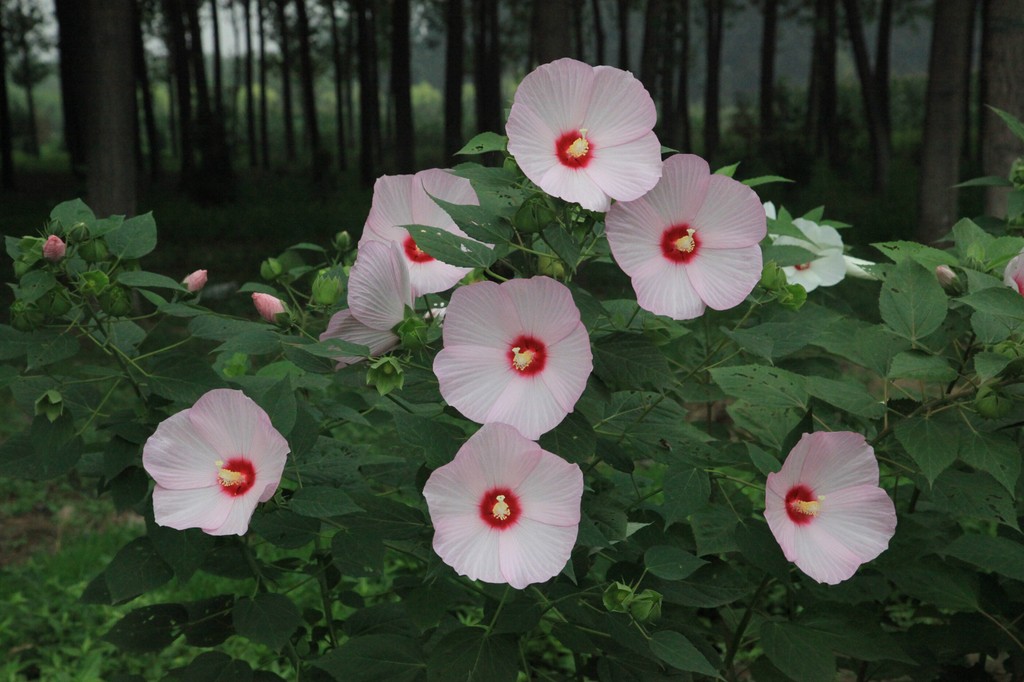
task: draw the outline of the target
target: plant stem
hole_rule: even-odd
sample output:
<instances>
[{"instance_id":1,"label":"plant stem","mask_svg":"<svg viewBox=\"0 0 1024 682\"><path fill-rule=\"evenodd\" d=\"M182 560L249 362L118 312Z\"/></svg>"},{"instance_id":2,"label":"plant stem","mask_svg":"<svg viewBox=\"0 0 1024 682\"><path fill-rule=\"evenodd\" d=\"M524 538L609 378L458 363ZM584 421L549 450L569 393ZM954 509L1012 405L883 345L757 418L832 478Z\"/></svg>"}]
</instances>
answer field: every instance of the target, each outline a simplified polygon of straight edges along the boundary
<instances>
[{"instance_id":1,"label":"plant stem","mask_svg":"<svg viewBox=\"0 0 1024 682\"><path fill-rule=\"evenodd\" d=\"M735 657L741 644L744 633L749 624L752 617L754 608L757 603L770 582L770 578L766 573L749 603L747 608L738 625L728 649L723 664L724 672L729 680L736 680L736 677L732 669Z\"/></svg>"}]
</instances>

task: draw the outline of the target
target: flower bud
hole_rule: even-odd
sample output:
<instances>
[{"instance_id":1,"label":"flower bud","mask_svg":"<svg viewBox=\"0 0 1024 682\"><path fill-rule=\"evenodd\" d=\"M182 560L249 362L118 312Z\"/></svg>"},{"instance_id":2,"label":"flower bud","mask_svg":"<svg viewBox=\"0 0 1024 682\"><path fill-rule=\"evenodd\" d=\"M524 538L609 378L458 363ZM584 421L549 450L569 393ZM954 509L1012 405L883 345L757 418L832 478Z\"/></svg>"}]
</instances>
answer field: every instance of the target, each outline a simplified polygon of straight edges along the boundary
<instances>
[{"instance_id":1,"label":"flower bud","mask_svg":"<svg viewBox=\"0 0 1024 682\"><path fill-rule=\"evenodd\" d=\"M35 415L45 415L51 423L55 422L61 415L63 410L63 402L62 395L57 391L53 389L49 389L42 394L35 402Z\"/></svg>"},{"instance_id":2,"label":"flower bud","mask_svg":"<svg viewBox=\"0 0 1024 682\"><path fill-rule=\"evenodd\" d=\"M276 297L265 293L254 292L251 297L255 307L262 318L268 322L276 324L280 321L286 321L286 317L279 320L279 315L283 315L287 316L287 312L283 302Z\"/></svg>"},{"instance_id":3,"label":"flower bud","mask_svg":"<svg viewBox=\"0 0 1024 682\"><path fill-rule=\"evenodd\" d=\"M396 389L401 389L404 383L404 373L398 360L391 356L386 356L377 359L371 363L367 372L366 380L367 384L375 387L380 395L384 395Z\"/></svg>"},{"instance_id":4,"label":"flower bud","mask_svg":"<svg viewBox=\"0 0 1024 682\"><path fill-rule=\"evenodd\" d=\"M39 309L50 318L57 318L67 313L71 307L71 302L63 289L58 287L52 290L37 301Z\"/></svg>"},{"instance_id":5,"label":"flower bud","mask_svg":"<svg viewBox=\"0 0 1024 682\"><path fill-rule=\"evenodd\" d=\"M27 303L22 300L15 300L10 307L11 322L11 326L19 331L25 332L32 331L44 322L45 314L39 310L35 303Z\"/></svg>"},{"instance_id":6,"label":"flower bud","mask_svg":"<svg viewBox=\"0 0 1024 682\"><path fill-rule=\"evenodd\" d=\"M940 264L935 269L935 275L940 284L945 288L952 286L957 277L956 273L948 266Z\"/></svg>"},{"instance_id":7,"label":"flower bud","mask_svg":"<svg viewBox=\"0 0 1024 682\"><path fill-rule=\"evenodd\" d=\"M1009 175L1009 179L1015 189L1019 191L1024 190L1024 157L1018 157L1013 163Z\"/></svg>"},{"instance_id":8,"label":"flower bud","mask_svg":"<svg viewBox=\"0 0 1024 682\"><path fill-rule=\"evenodd\" d=\"M64 258L66 251L66 244L61 238L56 235L50 235L43 246L43 257L52 262L56 262Z\"/></svg>"},{"instance_id":9,"label":"flower bud","mask_svg":"<svg viewBox=\"0 0 1024 682\"><path fill-rule=\"evenodd\" d=\"M761 277L760 284L766 289L770 291L778 291L786 287L788 282L784 271L779 267L775 261L769 261L764 264Z\"/></svg>"},{"instance_id":10,"label":"flower bud","mask_svg":"<svg viewBox=\"0 0 1024 682\"><path fill-rule=\"evenodd\" d=\"M82 243L79 247L78 254L85 260L90 263L101 262L107 259L109 255L109 251L103 239L99 238L95 238Z\"/></svg>"},{"instance_id":11,"label":"flower bud","mask_svg":"<svg viewBox=\"0 0 1024 682\"><path fill-rule=\"evenodd\" d=\"M97 270L92 270L80 274L80 288L82 293L88 295L97 295L105 289L110 283L109 277L103 271Z\"/></svg>"},{"instance_id":12,"label":"flower bud","mask_svg":"<svg viewBox=\"0 0 1024 682\"><path fill-rule=\"evenodd\" d=\"M127 316L132 310L132 305L130 296L128 290L121 286L117 285L113 285L104 290L97 298L101 309L110 316L117 317Z\"/></svg>"},{"instance_id":13,"label":"flower bud","mask_svg":"<svg viewBox=\"0 0 1024 682\"><path fill-rule=\"evenodd\" d=\"M607 587L602 596L602 600L605 607L608 611L615 612L626 612L634 596L633 588L621 582L616 581Z\"/></svg>"},{"instance_id":14,"label":"flower bud","mask_svg":"<svg viewBox=\"0 0 1024 682\"><path fill-rule=\"evenodd\" d=\"M793 284L782 288L778 293L778 302L782 305L793 310L798 310L806 302L807 296L806 290L800 284Z\"/></svg>"},{"instance_id":15,"label":"flower bud","mask_svg":"<svg viewBox=\"0 0 1024 682\"><path fill-rule=\"evenodd\" d=\"M558 257L552 256L542 255L538 257L538 272L543 275L549 276L558 279L564 277L566 272L565 264Z\"/></svg>"},{"instance_id":16,"label":"flower bud","mask_svg":"<svg viewBox=\"0 0 1024 682\"><path fill-rule=\"evenodd\" d=\"M312 285L311 292L314 303L327 306L333 305L339 301L343 292L343 288L341 278L327 269L324 269L319 272Z\"/></svg>"},{"instance_id":17,"label":"flower bud","mask_svg":"<svg viewBox=\"0 0 1024 682\"><path fill-rule=\"evenodd\" d=\"M207 270L203 269L194 271L184 278L183 282L182 282L190 293L196 293L203 289L207 282Z\"/></svg>"},{"instance_id":18,"label":"flower bud","mask_svg":"<svg viewBox=\"0 0 1024 682\"><path fill-rule=\"evenodd\" d=\"M637 594L629 604L629 612L634 619L639 622L646 622L656 620L660 617L662 606L662 594L650 589L645 589L639 594Z\"/></svg>"},{"instance_id":19,"label":"flower bud","mask_svg":"<svg viewBox=\"0 0 1024 682\"><path fill-rule=\"evenodd\" d=\"M516 214L514 221L515 226L520 232L529 233L540 232L555 221L555 213L544 198L535 198L527 201L521 205Z\"/></svg>"},{"instance_id":20,"label":"flower bud","mask_svg":"<svg viewBox=\"0 0 1024 682\"><path fill-rule=\"evenodd\" d=\"M1008 415L1013 407L1013 399L1001 391L989 385L981 387L978 391L974 403L975 408L979 415L986 419L999 419Z\"/></svg>"},{"instance_id":21,"label":"flower bud","mask_svg":"<svg viewBox=\"0 0 1024 682\"><path fill-rule=\"evenodd\" d=\"M272 281L283 275L283 267L278 259L272 257L263 261L260 267L260 274L265 280Z\"/></svg>"},{"instance_id":22,"label":"flower bud","mask_svg":"<svg viewBox=\"0 0 1024 682\"><path fill-rule=\"evenodd\" d=\"M405 310L405 318L395 328L395 332L399 337L402 347L407 349L416 350L425 346L427 341L427 332L428 326L425 320L407 306Z\"/></svg>"},{"instance_id":23,"label":"flower bud","mask_svg":"<svg viewBox=\"0 0 1024 682\"><path fill-rule=\"evenodd\" d=\"M333 239L333 244L336 250L341 253L347 252L351 247L352 240L349 232L343 230L336 233Z\"/></svg>"}]
</instances>

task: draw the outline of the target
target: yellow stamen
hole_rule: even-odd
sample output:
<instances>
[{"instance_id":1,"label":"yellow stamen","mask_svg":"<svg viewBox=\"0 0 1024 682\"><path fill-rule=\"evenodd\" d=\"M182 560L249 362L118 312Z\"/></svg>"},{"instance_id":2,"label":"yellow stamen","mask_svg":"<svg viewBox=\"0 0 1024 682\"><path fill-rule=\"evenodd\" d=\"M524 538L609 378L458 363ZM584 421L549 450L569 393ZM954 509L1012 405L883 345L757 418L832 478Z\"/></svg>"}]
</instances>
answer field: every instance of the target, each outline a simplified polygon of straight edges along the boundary
<instances>
[{"instance_id":1,"label":"yellow stamen","mask_svg":"<svg viewBox=\"0 0 1024 682\"><path fill-rule=\"evenodd\" d=\"M242 473L223 468L224 461L219 460L214 463L220 468L218 474L220 484L224 487L232 487L242 485L246 482L246 476Z\"/></svg>"},{"instance_id":2,"label":"yellow stamen","mask_svg":"<svg viewBox=\"0 0 1024 682\"><path fill-rule=\"evenodd\" d=\"M678 251L686 253L692 253L697 245L693 235L695 231L694 228L687 228L687 234L681 237L675 241L674 246Z\"/></svg>"},{"instance_id":3,"label":"yellow stamen","mask_svg":"<svg viewBox=\"0 0 1024 682\"><path fill-rule=\"evenodd\" d=\"M523 350L519 347L512 347L513 357L512 362L515 368L521 371L526 369L532 362L536 355L535 351L528 349Z\"/></svg>"},{"instance_id":4,"label":"yellow stamen","mask_svg":"<svg viewBox=\"0 0 1024 682\"><path fill-rule=\"evenodd\" d=\"M580 136L566 149L566 154L571 157L577 159L586 155L589 151L589 143L586 137L587 129L579 129Z\"/></svg>"},{"instance_id":5,"label":"yellow stamen","mask_svg":"<svg viewBox=\"0 0 1024 682\"><path fill-rule=\"evenodd\" d=\"M492 513L495 518L502 521L507 519L511 514L511 510L509 506L505 501L505 495L496 495L496 501L492 508Z\"/></svg>"},{"instance_id":6,"label":"yellow stamen","mask_svg":"<svg viewBox=\"0 0 1024 682\"><path fill-rule=\"evenodd\" d=\"M811 516L817 516L820 510L820 501L824 497L819 497L818 500L808 501L796 500L791 503L792 507L796 512Z\"/></svg>"}]
</instances>

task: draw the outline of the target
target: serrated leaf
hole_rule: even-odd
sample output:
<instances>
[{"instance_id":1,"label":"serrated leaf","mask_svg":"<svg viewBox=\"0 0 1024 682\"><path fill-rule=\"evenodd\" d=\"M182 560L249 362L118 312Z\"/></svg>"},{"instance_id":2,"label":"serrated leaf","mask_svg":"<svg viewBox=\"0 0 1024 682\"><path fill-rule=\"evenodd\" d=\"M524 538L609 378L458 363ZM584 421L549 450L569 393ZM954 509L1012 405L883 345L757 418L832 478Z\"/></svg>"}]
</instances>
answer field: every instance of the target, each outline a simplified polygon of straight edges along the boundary
<instances>
[{"instance_id":1,"label":"serrated leaf","mask_svg":"<svg viewBox=\"0 0 1024 682\"><path fill-rule=\"evenodd\" d=\"M163 585L173 577L173 570L159 555L148 537L140 537L133 540L119 550L104 572L104 578L112 603L118 603L127 601Z\"/></svg>"},{"instance_id":2,"label":"serrated leaf","mask_svg":"<svg viewBox=\"0 0 1024 682\"><path fill-rule=\"evenodd\" d=\"M32 270L22 276L18 283L19 299L27 303L36 301L57 286L57 281L53 274L48 271L42 270Z\"/></svg>"},{"instance_id":3,"label":"serrated leaf","mask_svg":"<svg viewBox=\"0 0 1024 682\"><path fill-rule=\"evenodd\" d=\"M1024 545L1005 537L968 533L956 539L945 549L944 554L951 556L976 566L986 572L994 572L1017 581L1024 581Z\"/></svg>"},{"instance_id":4,"label":"serrated leaf","mask_svg":"<svg viewBox=\"0 0 1024 682\"><path fill-rule=\"evenodd\" d=\"M581 246L570 231L557 224L553 224L545 228L542 233L544 240L559 258L566 263L570 271L574 271L581 252Z\"/></svg>"},{"instance_id":5,"label":"serrated leaf","mask_svg":"<svg viewBox=\"0 0 1024 682\"><path fill-rule=\"evenodd\" d=\"M691 642L683 635L677 632L669 630L661 630L652 635L650 641L650 650L661 660L676 669L691 672L712 676L717 676L717 671Z\"/></svg>"},{"instance_id":6,"label":"serrated leaf","mask_svg":"<svg viewBox=\"0 0 1024 682\"><path fill-rule=\"evenodd\" d=\"M214 538L197 528L178 530L156 524L147 519L148 534L154 548L160 557L171 566L180 581L186 582L202 564L206 556L214 545Z\"/></svg>"},{"instance_id":7,"label":"serrated leaf","mask_svg":"<svg viewBox=\"0 0 1024 682\"><path fill-rule=\"evenodd\" d=\"M687 577L707 562L678 547L666 545L656 545L648 549L644 554L644 565L650 573L658 577L669 580L679 580Z\"/></svg>"},{"instance_id":8,"label":"serrated leaf","mask_svg":"<svg viewBox=\"0 0 1024 682\"><path fill-rule=\"evenodd\" d=\"M897 439L917 465L930 483L934 482L936 478L956 460L960 448L961 434L965 427L963 423L951 420L944 413L931 417L918 417L898 423L895 429L895 435Z\"/></svg>"},{"instance_id":9,"label":"serrated leaf","mask_svg":"<svg viewBox=\"0 0 1024 682\"><path fill-rule=\"evenodd\" d=\"M102 637L122 650L134 653L155 653L170 645L179 634L178 627L189 618L186 609L180 604L156 604L135 609L124 616Z\"/></svg>"},{"instance_id":10,"label":"serrated leaf","mask_svg":"<svg viewBox=\"0 0 1024 682\"><path fill-rule=\"evenodd\" d=\"M882 318L886 325L896 333L912 341L919 341L933 332L941 325L947 314L947 297L934 274L913 260L906 260L897 264L883 282L879 300L879 307Z\"/></svg>"},{"instance_id":11,"label":"serrated leaf","mask_svg":"<svg viewBox=\"0 0 1024 682\"><path fill-rule=\"evenodd\" d=\"M781 176L773 175L764 175L744 180L741 182L749 187L755 187L766 184L775 183L792 183L796 181Z\"/></svg>"},{"instance_id":12,"label":"serrated leaf","mask_svg":"<svg viewBox=\"0 0 1024 682\"><path fill-rule=\"evenodd\" d=\"M289 508L299 515L317 518L328 518L363 511L351 498L347 493L340 489L323 486L306 486L296 491L289 500Z\"/></svg>"},{"instance_id":13,"label":"serrated leaf","mask_svg":"<svg viewBox=\"0 0 1024 682\"><path fill-rule=\"evenodd\" d=\"M779 368L762 365L737 366L714 368L710 370L713 379L728 395L739 398L761 407L797 408L806 409L808 394L804 387L804 378L798 375Z\"/></svg>"},{"instance_id":14,"label":"serrated leaf","mask_svg":"<svg viewBox=\"0 0 1024 682\"><path fill-rule=\"evenodd\" d=\"M999 116L1015 136L1024 142L1024 123L1012 114L991 105L986 105L988 108Z\"/></svg>"},{"instance_id":15,"label":"serrated leaf","mask_svg":"<svg viewBox=\"0 0 1024 682\"><path fill-rule=\"evenodd\" d=\"M887 566L884 572L895 584L910 596L936 607L970 612L979 609L979 593L977 577L975 573L956 568L933 557L926 557L913 562L894 566Z\"/></svg>"},{"instance_id":16,"label":"serrated leaf","mask_svg":"<svg viewBox=\"0 0 1024 682\"><path fill-rule=\"evenodd\" d=\"M394 635L380 635L372 634L354 638L312 662L315 666L326 671L339 682L379 682L384 679L390 682L419 682L425 678L427 667L419 644L411 638Z\"/></svg>"},{"instance_id":17,"label":"serrated leaf","mask_svg":"<svg viewBox=\"0 0 1024 682\"><path fill-rule=\"evenodd\" d=\"M595 340L593 344L594 372L614 388L634 388L638 386L663 387L671 378L671 371L665 357L651 341L639 334L617 333Z\"/></svg>"},{"instance_id":18,"label":"serrated leaf","mask_svg":"<svg viewBox=\"0 0 1024 682\"><path fill-rule=\"evenodd\" d=\"M560 456L570 462L577 463L584 462L594 455L597 443L596 437L593 429L586 417L577 411L569 414L557 427L541 436L539 443L541 447Z\"/></svg>"},{"instance_id":19,"label":"serrated leaf","mask_svg":"<svg viewBox=\"0 0 1024 682\"><path fill-rule=\"evenodd\" d=\"M157 232L156 225L151 212L127 219L118 227L106 233L104 237L111 253L115 256L122 259L137 259L153 251L157 244Z\"/></svg>"},{"instance_id":20,"label":"serrated leaf","mask_svg":"<svg viewBox=\"0 0 1024 682\"><path fill-rule=\"evenodd\" d=\"M918 351L912 350L900 353L893 357L887 377L891 379L905 379L945 383L952 381L958 376L956 371L945 358Z\"/></svg>"},{"instance_id":21,"label":"serrated leaf","mask_svg":"<svg viewBox=\"0 0 1024 682\"><path fill-rule=\"evenodd\" d=\"M486 268L495 262L499 256L495 249L473 239L465 238L438 227L414 224L401 226L407 229L418 247L432 257L442 262L459 267Z\"/></svg>"},{"instance_id":22,"label":"serrated leaf","mask_svg":"<svg viewBox=\"0 0 1024 682\"><path fill-rule=\"evenodd\" d=\"M1013 496L1021 468L1021 452L1015 441L1009 437L999 434L980 431L976 426L969 430L963 426L962 441L959 454L961 460L976 469L987 472L1007 489Z\"/></svg>"},{"instance_id":23,"label":"serrated leaf","mask_svg":"<svg viewBox=\"0 0 1024 682\"><path fill-rule=\"evenodd\" d=\"M427 682L515 682L518 674L518 648L510 637L498 635L490 635L481 628L460 628L446 635L438 644L429 658L427 672Z\"/></svg>"},{"instance_id":24,"label":"serrated leaf","mask_svg":"<svg viewBox=\"0 0 1024 682\"><path fill-rule=\"evenodd\" d=\"M59 333L45 330L39 330L28 336L30 343L26 348L27 361L26 370L34 370L63 361L77 354L80 348L77 338L67 331Z\"/></svg>"},{"instance_id":25,"label":"serrated leaf","mask_svg":"<svg viewBox=\"0 0 1024 682\"><path fill-rule=\"evenodd\" d=\"M264 593L252 598L239 598L235 604L232 617L234 627L237 633L253 641L264 644L274 649L279 649L287 642L294 631L302 622L302 616L292 600L283 594L277 593Z\"/></svg>"},{"instance_id":26,"label":"serrated leaf","mask_svg":"<svg viewBox=\"0 0 1024 682\"><path fill-rule=\"evenodd\" d=\"M436 468L450 462L465 439L465 434L462 429L455 425L441 420L417 416L402 412L396 412L392 415L395 422L397 436L405 443L423 454L428 467Z\"/></svg>"},{"instance_id":27,"label":"serrated leaf","mask_svg":"<svg viewBox=\"0 0 1024 682\"><path fill-rule=\"evenodd\" d=\"M931 270L940 265L958 265L958 259L951 253L915 242L907 241L891 241L871 244L876 248L891 259L894 263L899 263L909 259L914 261Z\"/></svg>"},{"instance_id":28,"label":"serrated leaf","mask_svg":"<svg viewBox=\"0 0 1024 682\"><path fill-rule=\"evenodd\" d=\"M291 510L278 508L274 510L265 512L257 512L252 518L250 525L250 530L258 534L274 545L286 549L296 549L304 546L315 539L320 529L320 522L316 519L299 515Z\"/></svg>"},{"instance_id":29,"label":"serrated leaf","mask_svg":"<svg viewBox=\"0 0 1024 682\"><path fill-rule=\"evenodd\" d=\"M931 503L939 510L957 519L977 519L989 521L996 521L1018 530L1017 512L1011 494L986 472L969 472L953 470L946 470L934 483L930 492Z\"/></svg>"},{"instance_id":30,"label":"serrated leaf","mask_svg":"<svg viewBox=\"0 0 1024 682\"><path fill-rule=\"evenodd\" d=\"M765 621L760 628L761 644L768 659L780 670L793 679L802 682L833 682L836 674L836 666L835 657L831 650L829 639L816 631L786 622Z\"/></svg>"},{"instance_id":31,"label":"serrated leaf","mask_svg":"<svg viewBox=\"0 0 1024 682\"><path fill-rule=\"evenodd\" d=\"M78 222L92 223L95 219L95 215L89 207L79 198L68 201L62 202L52 209L50 213L50 218L59 222L66 230Z\"/></svg>"},{"instance_id":32,"label":"serrated leaf","mask_svg":"<svg viewBox=\"0 0 1024 682\"><path fill-rule=\"evenodd\" d=\"M660 512L665 520L666 527L678 521L684 520L688 516L706 505L711 493L710 478L705 470L683 463L676 463L671 465L665 474L663 485L665 500Z\"/></svg>"},{"instance_id":33,"label":"serrated leaf","mask_svg":"<svg viewBox=\"0 0 1024 682\"><path fill-rule=\"evenodd\" d=\"M496 152L505 151L507 146L508 138L493 132L484 132L476 135L462 148L455 153L458 155L476 155L491 152Z\"/></svg>"},{"instance_id":34,"label":"serrated leaf","mask_svg":"<svg viewBox=\"0 0 1024 682\"><path fill-rule=\"evenodd\" d=\"M830 379L819 376L806 376L805 381L805 388L809 394L851 414L869 419L877 419L884 415L886 410L885 406L881 401L870 394L862 384L852 381Z\"/></svg>"},{"instance_id":35,"label":"serrated leaf","mask_svg":"<svg viewBox=\"0 0 1024 682\"><path fill-rule=\"evenodd\" d=\"M161 288L170 289L184 292L186 289L181 283L163 275L155 273L143 271L121 271L117 277L117 281L127 286Z\"/></svg>"},{"instance_id":36,"label":"serrated leaf","mask_svg":"<svg viewBox=\"0 0 1024 682\"><path fill-rule=\"evenodd\" d=\"M511 226L502 220L501 215L503 210L496 210L494 206L455 204L433 197L431 197L435 203L443 209L466 235L485 244L500 244L507 241L511 237L512 231ZM484 194L482 198L492 204L490 195Z\"/></svg>"}]
</instances>

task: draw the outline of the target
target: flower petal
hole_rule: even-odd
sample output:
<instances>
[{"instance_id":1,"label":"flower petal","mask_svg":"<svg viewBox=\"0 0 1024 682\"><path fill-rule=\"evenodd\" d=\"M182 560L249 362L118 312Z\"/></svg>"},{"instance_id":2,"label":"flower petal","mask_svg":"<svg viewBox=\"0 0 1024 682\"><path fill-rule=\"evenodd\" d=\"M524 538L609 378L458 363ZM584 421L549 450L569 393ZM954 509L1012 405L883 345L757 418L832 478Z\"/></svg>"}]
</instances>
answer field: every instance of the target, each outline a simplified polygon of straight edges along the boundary
<instances>
[{"instance_id":1,"label":"flower petal","mask_svg":"<svg viewBox=\"0 0 1024 682\"><path fill-rule=\"evenodd\" d=\"M732 308L743 302L760 280L762 268L762 256L760 248L757 244L745 247L717 249L707 247L702 243L695 258L684 266L690 282L702 300L710 307L717 310L724 310Z\"/></svg>"},{"instance_id":2,"label":"flower petal","mask_svg":"<svg viewBox=\"0 0 1024 682\"><path fill-rule=\"evenodd\" d=\"M560 408L566 413L572 412L576 403L584 391L593 368L593 361L589 335L581 323L567 336L557 343L548 346L547 363L544 370L538 375Z\"/></svg>"},{"instance_id":3,"label":"flower petal","mask_svg":"<svg viewBox=\"0 0 1024 682\"><path fill-rule=\"evenodd\" d=\"M580 314L568 288L553 279L543 276L539 276L526 279L513 279L501 286L501 291L516 309L517 319L522 323L515 335L524 334L539 338L549 347L580 329Z\"/></svg>"},{"instance_id":4,"label":"flower petal","mask_svg":"<svg viewBox=\"0 0 1024 682\"><path fill-rule=\"evenodd\" d=\"M657 184L662 174L661 145L653 131L627 143L613 146L602 146L595 140L593 158L583 171L604 193L619 201L631 201L642 197Z\"/></svg>"},{"instance_id":5,"label":"flower petal","mask_svg":"<svg viewBox=\"0 0 1024 682\"><path fill-rule=\"evenodd\" d=\"M690 154L677 154L670 157L663 163L662 178L656 187L645 197L652 207L660 213L663 220L659 232L665 228L682 224L694 224L695 219L705 202L711 177L709 166L703 158Z\"/></svg>"},{"instance_id":6,"label":"flower petal","mask_svg":"<svg viewBox=\"0 0 1024 682\"><path fill-rule=\"evenodd\" d=\"M541 451L541 455L532 470L513 490L519 498L522 509L522 517L553 526L577 526L580 521L580 504L584 485L580 467L546 451Z\"/></svg>"},{"instance_id":7,"label":"flower petal","mask_svg":"<svg viewBox=\"0 0 1024 682\"><path fill-rule=\"evenodd\" d=\"M504 386L485 415L479 420L460 410L468 418L484 423L497 422L513 426L528 438L534 440L553 428L563 420L567 413L559 404L553 393L541 379L541 375L525 376L514 374ZM542 373L547 373L550 368L546 367Z\"/></svg>"},{"instance_id":8,"label":"flower petal","mask_svg":"<svg viewBox=\"0 0 1024 682\"><path fill-rule=\"evenodd\" d=\"M163 488L177 490L201 488L216 484L219 467L216 462L223 459L222 455L193 428L188 410L183 410L161 422L146 442L143 449L143 465L148 474Z\"/></svg>"},{"instance_id":9,"label":"flower petal","mask_svg":"<svg viewBox=\"0 0 1024 682\"><path fill-rule=\"evenodd\" d=\"M469 180L455 175L450 171L439 169L429 169L417 173L414 177L415 186L412 192L412 215L414 224L437 226L463 237L467 236L455 223L452 219L431 197L455 204L464 205L479 205L479 200Z\"/></svg>"},{"instance_id":10,"label":"flower petal","mask_svg":"<svg viewBox=\"0 0 1024 682\"><path fill-rule=\"evenodd\" d=\"M399 247L395 242L386 243L370 241L360 245L356 261L352 266L349 278L348 304L354 316L361 322L370 328L382 331L389 330L402 321L406 306L411 306L413 302L410 284L410 276Z\"/></svg>"},{"instance_id":11,"label":"flower petal","mask_svg":"<svg viewBox=\"0 0 1024 682\"><path fill-rule=\"evenodd\" d=\"M794 466L798 466L798 481L808 486L818 495L826 495L846 488L864 485L878 486L879 470L874 451L861 434L852 432L815 432L803 436L794 451L806 441L807 455L801 460L794 461Z\"/></svg>"},{"instance_id":12,"label":"flower petal","mask_svg":"<svg viewBox=\"0 0 1024 682\"><path fill-rule=\"evenodd\" d=\"M252 492L232 499L227 517L219 524L202 527L203 531L211 535L221 536L226 535L244 535L248 530L249 522L260 499Z\"/></svg>"},{"instance_id":13,"label":"flower petal","mask_svg":"<svg viewBox=\"0 0 1024 682\"><path fill-rule=\"evenodd\" d=\"M435 532L432 544L434 550L442 560L458 573L471 579L494 583L506 583L500 567L499 550L499 538L502 533L491 528L476 516L451 516L439 521L434 521Z\"/></svg>"},{"instance_id":14,"label":"flower petal","mask_svg":"<svg viewBox=\"0 0 1024 682\"><path fill-rule=\"evenodd\" d=\"M610 205L610 198L600 186L585 171L566 167L557 163L547 170L542 176L535 180L536 184L548 193L570 202L578 203L585 209L598 212L606 212Z\"/></svg>"},{"instance_id":15,"label":"flower petal","mask_svg":"<svg viewBox=\"0 0 1024 682\"><path fill-rule=\"evenodd\" d=\"M454 407L470 420L483 423L494 405L515 377L507 357L507 351L462 345L443 348L435 357L433 370L438 379L440 393L447 403Z\"/></svg>"},{"instance_id":16,"label":"flower petal","mask_svg":"<svg viewBox=\"0 0 1024 682\"><path fill-rule=\"evenodd\" d=\"M563 133L581 127L592 98L596 75L594 68L582 62L567 57L540 66L525 77L517 88L506 128L509 139L509 151L516 157L515 144L519 139L531 136L542 137L544 132L550 133L550 148L553 152L555 139ZM546 127L546 131L530 128L523 130L518 119L519 111L524 108L533 112Z\"/></svg>"},{"instance_id":17,"label":"flower petal","mask_svg":"<svg viewBox=\"0 0 1024 682\"><path fill-rule=\"evenodd\" d=\"M678 320L692 319L700 316L705 311L705 304L691 282L685 266L679 266L663 258L658 258L632 276L632 284L637 297L637 302L643 309Z\"/></svg>"},{"instance_id":18,"label":"flower petal","mask_svg":"<svg viewBox=\"0 0 1024 682\"><path fill-rule=\"evenodd\" d=\"M702 205L692 222L698 232L702 246L713 249L728 249L756 245L765 237L767 230L766 215L757 195L752 189L733 179L720 175L711 175L708 181L707 192Z\"/></svg>"},{"instance_id":19,"label":"flower petal","mask_svg":"<svg viewBox=\"0 0 1024 682\"><path fill-rule=\"evenodd\" d=\"M327 329L319 337L320 341L336 338L352 343L367 346L371 356L378 356L397 346L399 342L398 336L389 330L382 331L370 328L355 318L350 309L344 309L331 316ZM339 356L334 358L337 362L337 369L363 360L362 356Z\"/></svg>"},{"instance_id":20,"label":"flower petal","mask_svg":"<svg viewBox=\"0 0 1024 682\"><path fill-rule=\"evenodd\" d=\"M544 582L557 575L564 568L570 557L578 531L578 525L566 526L552 526L522 517L515 527L498 535L499 546L500 570L505 582L517 589L522 589L533 583Z\"/></svg>"},{"instance_id":21,"label":"flower petal","mask_svg":"<svg viewBox=\"0 0 1024 682\"><path fill-rule=\"evenodd\" d=\"M648 200L650 193L642 198L628 202L618 202L611 207L606 216L606 236L616 262L625 273L631 276L652 261L665 260L661 245L662 234L670 224Z\"/></svg>"},{"instance_id":22,"label":"flower petal","mask_svg":"<svg viewBox=\"0 0 1024 682\"><path fill-rule=\"evenodd\" d=\"M184 490L171 490L157 484L152 493L155 522L159 525L181 530L192 528L212 528L222 525L229 514L235 499L223 492L220 486L215 484L207 487Z\"/></svg>"},{"instance_id":23,"label":"flower petal","mask_svg":"<svg viewBox=\"0 0 1024 682\"><path fill-rule=\"evenodd\" d=\"M593 81L592 92L583 123L599 148L618 145L636 140L650 134L657 120L656 107L650 95L641 82L630 72L608 66L593 67ZM657 154L660 162L660 143Z\"/></svg>"},{"instance_id":24,"label":"flower petal","mask_svg":"<svg viewBox=\"0 0 1024 682\"><path fill-rule=\"evenodd\" d=\"M442 333L445 347L464 345L479 346L496 349L506 353L512 340L522 333L522 324L515 306L501 286L493 282L479 282L454 290L448 306Z\"/></svg>"}]
</instances>

